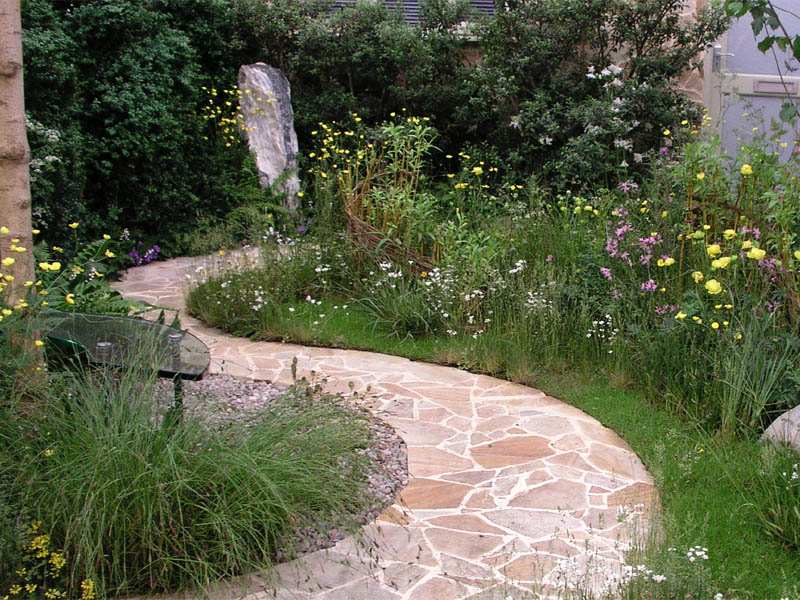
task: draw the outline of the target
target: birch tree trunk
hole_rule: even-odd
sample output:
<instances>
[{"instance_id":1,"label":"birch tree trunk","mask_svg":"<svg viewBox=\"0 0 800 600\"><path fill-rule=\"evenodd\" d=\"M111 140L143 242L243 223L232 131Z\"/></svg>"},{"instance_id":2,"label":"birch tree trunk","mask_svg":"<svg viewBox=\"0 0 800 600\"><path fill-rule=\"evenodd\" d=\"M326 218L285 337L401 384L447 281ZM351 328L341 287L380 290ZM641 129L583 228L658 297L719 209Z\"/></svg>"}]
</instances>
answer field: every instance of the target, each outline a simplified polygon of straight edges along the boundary
<instances>
[{"instance_id":1,"label":"birch tree trunk","mask_svg":"<svg viewBox=\"0 0 800 600\"><path fill-rule=\"evenodd\" d=\"M34 279L34 266L31 219L31 201L29 177L29 166L30 152L26 133L23 89L22 50L22 34L20 0L0 0L0 228L0 271L3 275L5 301L10 305L18 304L25 296L28 289L24 283Z\"/></svg>"}]
</instances>

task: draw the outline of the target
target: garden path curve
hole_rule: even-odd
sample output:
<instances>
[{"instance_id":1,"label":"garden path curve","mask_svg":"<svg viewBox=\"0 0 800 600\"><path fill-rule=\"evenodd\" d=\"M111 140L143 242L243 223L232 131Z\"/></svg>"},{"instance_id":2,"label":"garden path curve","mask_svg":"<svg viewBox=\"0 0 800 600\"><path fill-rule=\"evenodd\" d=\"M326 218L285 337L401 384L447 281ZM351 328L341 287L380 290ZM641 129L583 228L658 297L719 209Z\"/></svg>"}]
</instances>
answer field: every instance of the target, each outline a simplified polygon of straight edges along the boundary
<instances>
[{"instance_id":1,"label":"garden path curve","mask_svg":"<svg viewBox=\"0 0 800 600\"><path fill-rule=\"evenodd\" d=\"M362 393L370 386L371 410L394 427L407 444L410 482L392 505L365 532L376 544L368 557L351 538L278 567L278 599L359 600L444 600L530 597L533 589L545 597L554 597L569 584L600 590L619 572L633 522L637 522L641 535L656 497L653 482L640 461L619 436L579 410L532 388L481 375L374 353L261 342L235 338L207 326L181 312L181 323L210 347L213 371L289 384L292 359L298 358L298 377L314 372L326 376L330 391L349 391L349 381ZM116 286L126 297L183 310L185 292L198 267L230 258L207 258L199 259L180 258L131 269ZM274 597L257 579L247 587L248 600Z\"/></svg>"}]
</instances>

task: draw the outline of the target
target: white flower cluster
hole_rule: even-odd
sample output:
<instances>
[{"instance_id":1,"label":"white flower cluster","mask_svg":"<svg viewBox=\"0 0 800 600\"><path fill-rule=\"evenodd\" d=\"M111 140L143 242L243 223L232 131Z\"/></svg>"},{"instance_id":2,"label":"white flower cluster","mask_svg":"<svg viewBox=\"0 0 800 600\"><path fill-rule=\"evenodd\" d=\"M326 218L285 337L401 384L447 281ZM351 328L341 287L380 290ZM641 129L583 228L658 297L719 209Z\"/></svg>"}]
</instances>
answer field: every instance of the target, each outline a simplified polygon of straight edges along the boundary
<instances>
[{"instance_id":1,"label":"white flower cluster","mask_svg":"<svg viewBox=\"0 0 800 600\"><path fill-rule=\"evenodd\" d=\"M617 77L623 73L623 68L613 64L611 64L597 73L594 66L589 66L586 78L591 79L601 80L605 79L609 81L606 84L606 86L610 85L616 87L621 87L623 83L622 79Z\"/></svg>"},{"instance_id":2,"label":"white flower cluster","mask_svg":"<svg viewBox=\"0 0 800 600\"><path fill-rule=\"evenodd\" d=\"M592 323L592 328L587 332L586 337L588 339L595 338L600 342L609 346L613 345L619 332L619 328L613 327L612 318L611 314L606 314L603 319L593 320ZM608 349L609 354L613 353L613 349Z\"/></svg>"},{"instance_id":3,"label":"white flower cluster","mask_svg":"<svg viewBox=\"0 0 800 600\"><path fill-rule=\"evenodd\" d=\"M699 559L708 561L708 549L705 547L697 546L693 546L687 551L686 555L688 560L693 563Z\"/></svg>"},{"instance_id":4,"label":"white flower cluster","mask_svg":"<svg viewBox=\"0 0 800 600\"><path fill-rule=\"evenodd\" d=\"M524 270L527 264L527 262L523 259L519 259L515 264L515 266L508 271L509 275L513 275L520 272Z\"/></svg>"}]
</instances>

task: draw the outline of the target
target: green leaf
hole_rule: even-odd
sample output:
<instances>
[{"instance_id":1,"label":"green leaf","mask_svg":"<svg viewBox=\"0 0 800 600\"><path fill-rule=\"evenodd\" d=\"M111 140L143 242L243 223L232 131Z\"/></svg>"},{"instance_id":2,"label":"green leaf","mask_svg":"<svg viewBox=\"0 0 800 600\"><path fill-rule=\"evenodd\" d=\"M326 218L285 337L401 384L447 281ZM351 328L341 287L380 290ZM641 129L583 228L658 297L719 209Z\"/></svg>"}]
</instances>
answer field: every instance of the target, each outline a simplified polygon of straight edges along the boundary
<instances>
[{"instance_id":1,"label":"green leaf","mask_svg":"<svg viewBox=\"0 0 800 600\"><path fill-rule=\"evenodd\" d=\"M800 35L796 35L794 38L793 45L793 53L794 57L798 60L800 60Z\"/></svg>"},{"instance_id":2,"label":"green leaf","mask_svg":"<svg viewBox=\"0 0 800 600\"><path fill-rule=\"evenodd\" d=\"M780 114L780 118L782 121L792 123L800 114L798 108L793 102L789 101L782 104Z\"/></svg>"},{"instance_id":3,"label":"green leaf","mask_svg":"<svg viewBox=\"0 0 800 600\"><path fill-rule=\"evenodd\" d=\"M767 51L772 46L776 39L772 36L768 36L762 40L758 44L758 48L762 53Z\"/></svg>"}]
</instances>

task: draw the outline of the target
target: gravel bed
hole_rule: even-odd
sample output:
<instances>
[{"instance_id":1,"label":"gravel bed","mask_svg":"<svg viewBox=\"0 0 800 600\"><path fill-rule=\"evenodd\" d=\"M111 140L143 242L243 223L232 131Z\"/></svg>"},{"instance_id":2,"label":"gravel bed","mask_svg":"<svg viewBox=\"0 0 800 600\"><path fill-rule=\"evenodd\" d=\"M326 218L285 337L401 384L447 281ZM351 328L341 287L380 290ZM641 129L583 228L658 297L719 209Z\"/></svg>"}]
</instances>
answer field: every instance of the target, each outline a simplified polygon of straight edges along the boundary
<instances>
[{"instance_id":1,"label":"gravel bed","mask_svg":"<svg viewBox=\"0 0 800 600\"><path fill-rule=\"evenodd\" d=\"M332 546L351 532L347 530L347 523L368 524L392 504L397 493L408 484L407 451L405 443L391 426L371 414L369 424L372 434L373 444L364 451L372 463L366 492L362 494L364 503L358 512L336 522L323 520L296 531L294 547L279 554L278 559L282 560ZM200 381L183 381L183 402L185 414L199 414L214 424L221 424L235 420L247 420L257 415L285 392L286 386L225 375L208 375ZM161 378L157 384L156 401L162 415L173 403L173 383ZM354 406L353 410L363 410Z\"/></svg>"}]
</instances>

